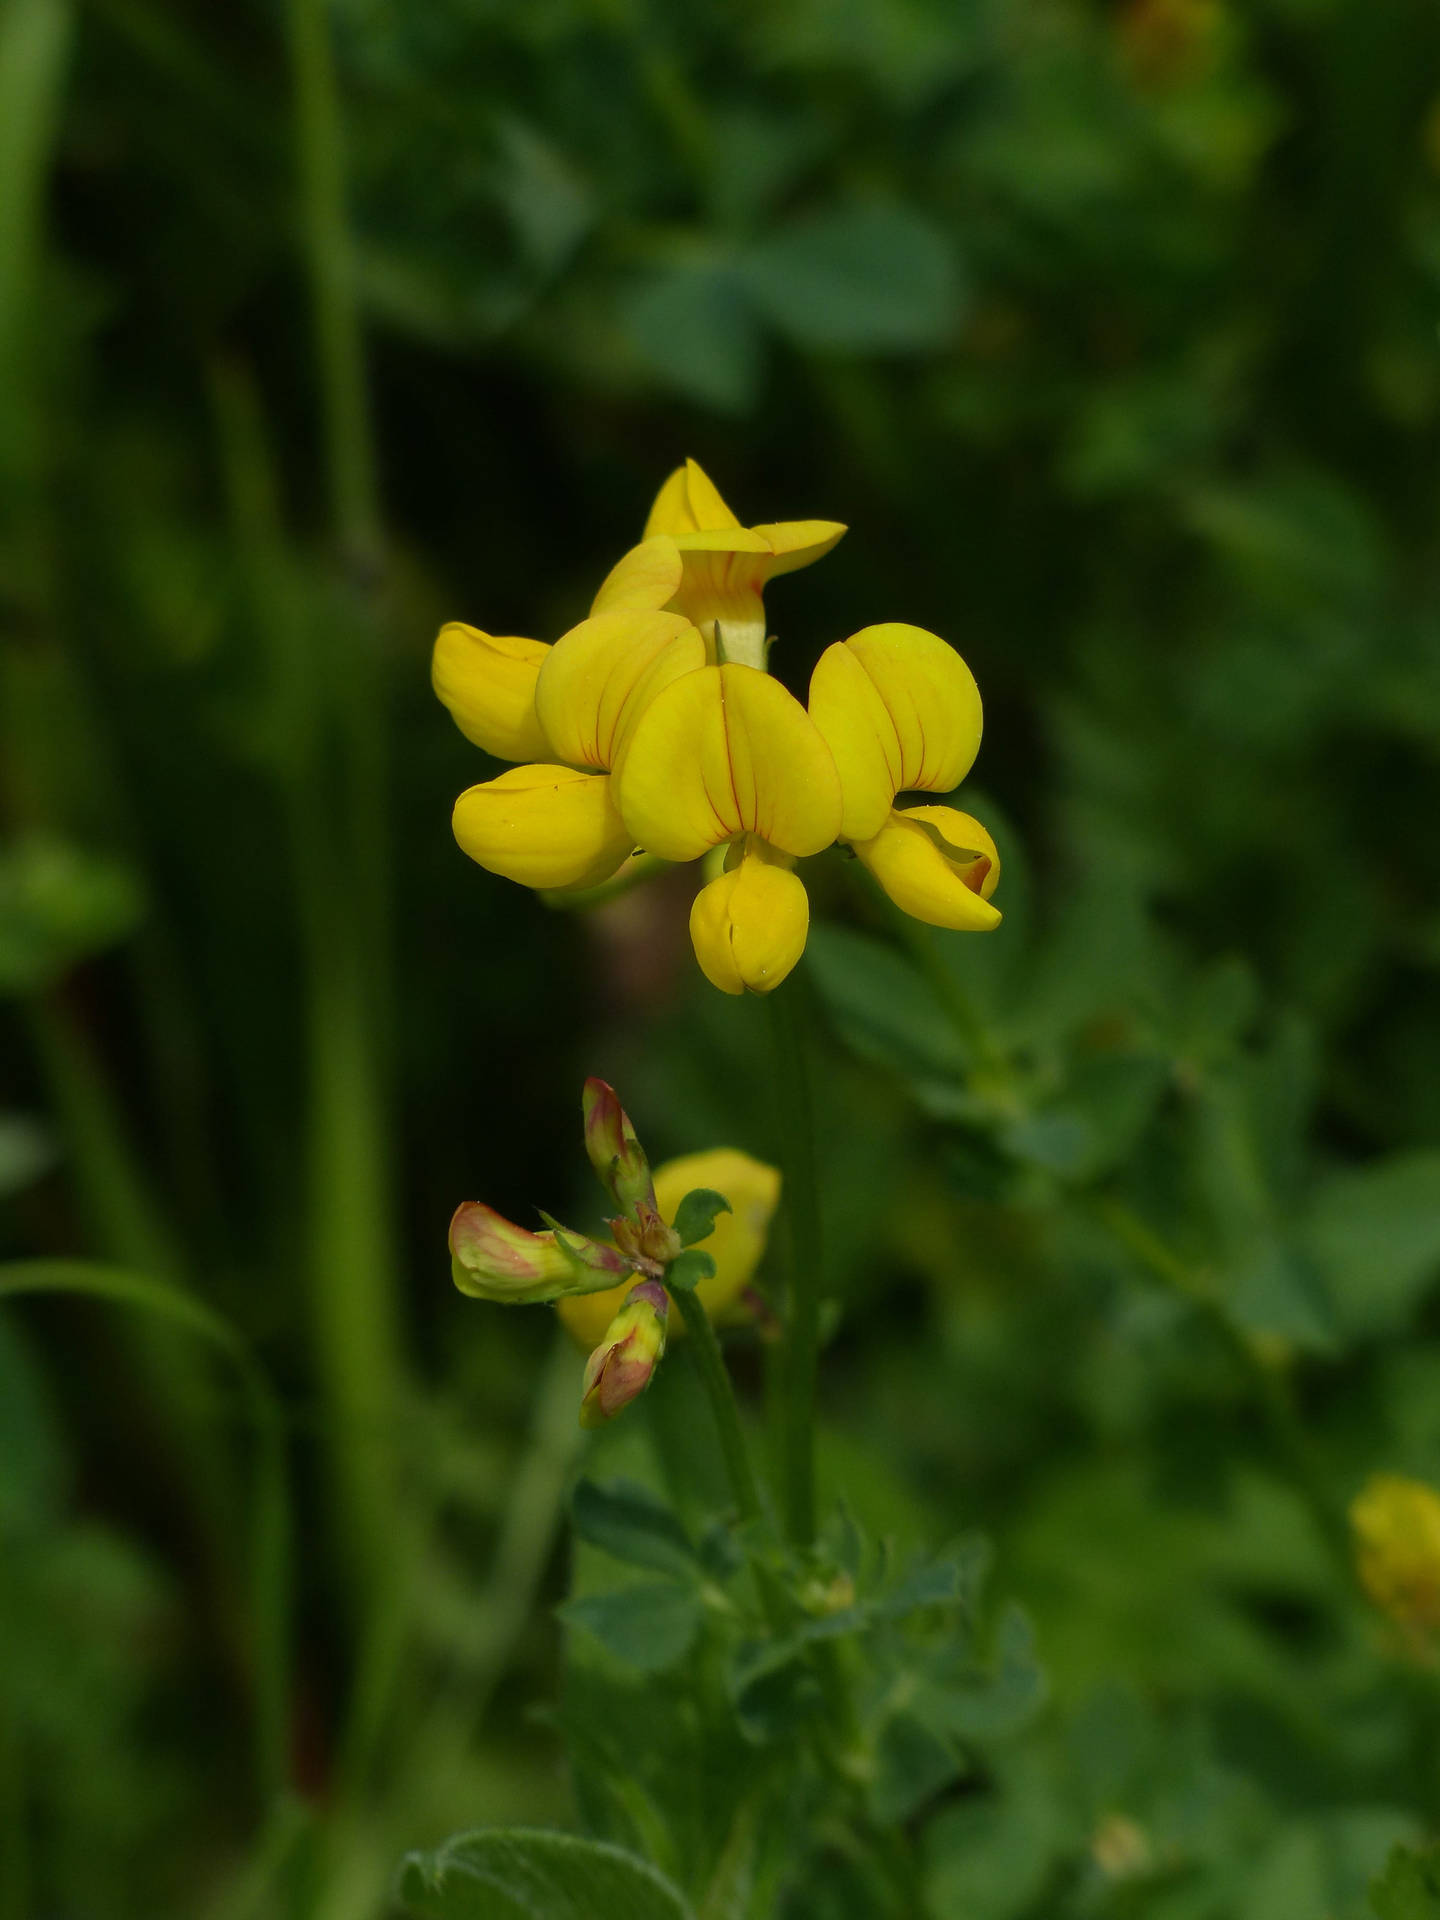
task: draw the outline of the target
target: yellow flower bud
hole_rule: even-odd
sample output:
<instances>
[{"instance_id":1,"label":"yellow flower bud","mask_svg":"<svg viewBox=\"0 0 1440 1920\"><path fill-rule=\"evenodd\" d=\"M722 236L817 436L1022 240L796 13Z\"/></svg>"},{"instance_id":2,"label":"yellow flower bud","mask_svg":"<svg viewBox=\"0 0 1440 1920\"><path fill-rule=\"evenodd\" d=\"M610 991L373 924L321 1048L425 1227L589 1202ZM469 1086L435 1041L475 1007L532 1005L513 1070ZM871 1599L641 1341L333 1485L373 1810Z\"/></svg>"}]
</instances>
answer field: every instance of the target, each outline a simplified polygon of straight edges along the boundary
<instances>
[{"instance_id":1,"label":"yellow flower bud","mask_svg":"<svg viewBox=\"0 0 1440 1920\"><path fill-rule=\"evenodd\" d=\"M808 900L803 883L775 853L749 837L739 861L703 888L695 898L690 915L690 932L697 959L708 980L725 993L770 992L788 976L803 954L808 930Z\"/></svg>"},{"instance_id":2,"label":"yellow flower bud","mask_svg":"<svg viewBox=\"0 0 1440 1920\"><path fill-rule=\"evenodd\" d=\"M1415 1635L1440 1632L1440 1494L1424 1483L1397 1475L1374 1475L1351 1504L1350 1517L1355 1538L1359 1578L1373 1601L1398 1624Z\"/></svg>"}]
</instances>

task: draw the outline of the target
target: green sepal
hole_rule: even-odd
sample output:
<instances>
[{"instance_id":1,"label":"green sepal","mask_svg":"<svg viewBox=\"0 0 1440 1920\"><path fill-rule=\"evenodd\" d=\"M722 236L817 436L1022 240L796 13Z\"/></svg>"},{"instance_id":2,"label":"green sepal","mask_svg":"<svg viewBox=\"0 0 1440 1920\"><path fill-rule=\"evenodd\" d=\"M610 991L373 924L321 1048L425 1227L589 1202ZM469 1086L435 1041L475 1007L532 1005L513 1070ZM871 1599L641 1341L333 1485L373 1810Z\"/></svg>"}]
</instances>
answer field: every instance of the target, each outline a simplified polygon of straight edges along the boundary
<instances>
[{"instance_id":1,"label":"green sepal","mask_svg":"<svg viewBox=\"0 0 1440 1920\"><path fill-rule=\"evenodd\" d=\"M692 1292L701 1281L712 1277L717 1270L713 1257L701 1251L687 1251L681 1253L666 1269L664 1284L671 1290L677 1292Z\"/></svg>"},{"instance_id":2,"label":"green sepal","mask_svg":"<svg viewBox=\"0 0 1440 1920\"><path fill-rule=\"evenodd\" d=\"M706 1238L713 1232L716 1218L721 1212L729 1213L733 1211L728 1200L716 1191L702 1188L689 1191L679 1203L673 1225L683 1247L688 1248Z\"/></svg>"},{"instance_id":3,"label":"green sepal","mask_svg":"<svg viewBox=\"0 0 1440 1920\"><path fill-rule=\"evenodd\" d=\"M574 1280L562 1288L552 1288L548 1298L573 1297L593 1292L608 1291L634 1275L617 1254L614 1263L598 1264L592 1256L597 1254L614 1255L615 1249L602 1246L562 1224L542 1209L537 1209L545 1225L555 1235L555 1244L567 1262Z\"/></svg>"}]
</instances>

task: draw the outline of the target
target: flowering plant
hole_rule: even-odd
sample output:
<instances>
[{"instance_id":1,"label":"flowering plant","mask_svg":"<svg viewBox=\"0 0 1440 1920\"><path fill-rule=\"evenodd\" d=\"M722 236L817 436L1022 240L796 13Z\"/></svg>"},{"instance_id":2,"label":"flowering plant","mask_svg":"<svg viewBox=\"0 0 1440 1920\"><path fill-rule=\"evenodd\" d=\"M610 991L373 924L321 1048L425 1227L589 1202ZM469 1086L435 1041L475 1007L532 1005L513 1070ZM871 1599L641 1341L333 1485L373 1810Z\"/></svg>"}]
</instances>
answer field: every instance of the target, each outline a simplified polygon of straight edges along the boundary
<instances>
[{"instance_id":1,"label":"flowering plant","mask_svg":"<svg viewBox=\"0 0 1440 1920\"><path fill-rule=\"evenodd\" d=\"M435 642L432 682L464 733L496 757L530 762L466 790L455 804L454 831L461 848L486 869L534 888L588 889L650 861L687 862L714 855L723 866L697 893L689 921L696 956L709 981L727 993L770 992L792 972L805 947L810 904L795 863L837 844L852 850L902 912L935 926L984 932L1001 919L991 900L1001 872L993 838L977 820L945 805L895 806L902 793L950 793L967 775L981 743L981 700L969 668L944 640L912 625L872 625L825 650L811 679L808 710L771 674L762 591L771 578L815 562L846 532L839 523L801 520L745 529L693 460L661 487L640 543L620 560L598 590L589 617L550 646L450 623Z\"/></svg>"}]
</instances>

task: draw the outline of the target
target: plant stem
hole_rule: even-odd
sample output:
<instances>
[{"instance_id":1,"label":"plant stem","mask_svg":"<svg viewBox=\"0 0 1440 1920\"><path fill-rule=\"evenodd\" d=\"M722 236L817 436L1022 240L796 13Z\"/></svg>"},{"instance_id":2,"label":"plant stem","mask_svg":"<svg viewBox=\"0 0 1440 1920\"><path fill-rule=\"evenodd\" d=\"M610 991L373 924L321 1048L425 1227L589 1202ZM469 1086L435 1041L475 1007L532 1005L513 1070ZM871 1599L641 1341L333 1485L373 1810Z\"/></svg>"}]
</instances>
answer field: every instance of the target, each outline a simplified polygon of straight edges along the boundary
<instances>
[{"instance_id":1,"label":"plant stem","mask_svg":"<svg viewBox=\"0 0 1440 1920\"><path fill-rule=\"evenodd\" d=\"M730 1379L717 1338L704 1305L693 1291L678 1291L673 1295L692 1340L692 1353L718 1429L722 1455L734 1500L742 1519L748 1523L761 1519L763 1511Z\"/></svg>"},{"instance_id":2,"label":"plant stem","mask_svg":"<svg viewBox=\"0 0 1440 1920\"><path fill-rule=\"evenodd\" d=\"M398 1492L394 1432L403 1389L402 1323L395 1278L385 1043L390 1011L385 721L374 597L382 556L376 465L366 387L363 334L346 206L342 116L325 0L289 0L288 12L304 259L310 279L332 525L346 588L337 621L345 656L327 655L313 700L323 728L334 727L338 752L333 783L313 764L305 770L314 800L301 796L293 822L309 978L309 1158L310 1272L317 1358L345 1527L365 1598L376 1601L395 1576L388 1540Z\"/></svg>"},{"instance_id":3,"label":"plant stem","mask_svg":"<svg viewBox=\"0 0 1440 1920\"><path fill-rule=\"evenodd\" d=\"M779 988L769 996L782 1139L783 1201L790 1257L790 1285L782 1402L782 1471L786 1532L794 1544L805 1548L814 1541L816 1526L814 1435L822 1269L822 1246L812 1104L807 1063L804 1013L798 985Z\"/></svg>"},{"instance_id":4,"label":"plant stem","mask_svg":"<svg viewBox=\"0 0 1440 1920\"><path fill-rule=\"evenodd\" d=\"M341 115L324 0L290 0L288 11L304 248L311 284L317 360L322 385L324 428L332 517L346 563L367 574L378 557L380 540L374 456L365 388L363 337L356 296L353 251L346 213Z\"/></svg>"},{"instance_id":5,"label":"plant stem","mask_svg":"<svg viewBox=\"0 0 1440 1920\"><path fill-rule=\"evenodd\" d=\"M0 1920L24 1920L33 1911L31 1903L29 1796L26 1787L25 1730L19 1716L17 1701L0 1708Z\"/></svg>"}]
</instances>

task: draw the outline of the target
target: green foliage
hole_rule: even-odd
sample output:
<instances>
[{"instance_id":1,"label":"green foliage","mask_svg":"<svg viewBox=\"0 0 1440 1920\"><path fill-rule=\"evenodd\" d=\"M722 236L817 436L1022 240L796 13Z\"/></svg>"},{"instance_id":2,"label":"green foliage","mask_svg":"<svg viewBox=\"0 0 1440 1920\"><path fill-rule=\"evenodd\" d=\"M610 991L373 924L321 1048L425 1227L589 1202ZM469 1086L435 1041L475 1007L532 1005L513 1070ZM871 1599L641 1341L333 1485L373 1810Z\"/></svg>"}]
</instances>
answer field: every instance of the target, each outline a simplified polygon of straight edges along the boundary
<instances>
[{"instance_id":1,"label":"green foliage","mask_svg":"<svg viewBox=\"0 0 1440 1920\"><path fill-rule=\"evenodd\" d=\"M8 0L0 29L0 1230L6 1259L117 1261L261 1353L285 1400L265 1443L297 1467L294 1709L280 1726L255 1579L252 1411L179 1323L173 1352L64 1299L0 1305L0 1914L378 1920L396 1858L492 1822L409 1869L408 1902L596 1912L555 1863L605 1855L619 1907L723 1920L1230 1920L1363 1915L1372 1875L1377 1920L1430 1912L1434 1688L1354 1588L1344 1506L1377 1468L1440 1483L1440 1096L1436 422L1440 218L1434 9L1198 0L774 0L753 9L640 0L210 8L191 0ZM825 564L766 593L776 670L798 692L820 647L872 620L913 619L956 641L985 694L984 792L957 796L999 839L1001 929L981 939L897 924L851 860L808 861L825 1249L821 1548L803 1564L737 1518L686 1340L676 1336L653 1389L579 1460L577 1353L544 1349L551 1317L461 1302L446 1278L444 1222L464 1194L526 1220L538 1195L595 1232L554 1180L574 1149L573 1085L603 1072L665 1154L729 1145L780 1159L764 1021L694 979L683 878L563 915L466 863L445 828L455 794L492 771L432 701L426 650L442 619L552 639L582 616L667 470L694 452L747 522L822 513L852 528ZM768 1464L776 1352L753 1328L724 1333L754 1458ZM785 1260L768 1253L754 1284L783 1313ZM258 1805L257 1742L289 1790Z\"/></svg>"},{"instance_id":2,"label":"green foliage","mask_svg":"<svg viewBox=\"0 0 1440 1920\"><path fill-rule=\"evenodd\" d=\"M610 1846L547 1832L494 1830L458 1836L433 1854L411 1856L400 1872L397 1891L405 1912L421 1920L566 1920L686 1920L688 1910L678 1895L647 1863Z\"/></svg>"},{"instance_id":3,"label":"green foliage","mask_svg":"<svg viewBox=\"0 0 1440 1920\"><path fill-rule=\"evenodd\" d=\"M1383 1874L1374 1881L1370 1890L1370 1907L1377 1920L1433 1920L1440 1911L1440 1848L1432 1847L1420 1853L1397 1845L1389 1857Z\"/></svg>"},{"instance_id":4,"label":"green foliage","mask_svg":"<svg viewBox=\"0 0 1440 1920\"><path fill-rule=\"evenodd\" d=\"M684 1247L689 1247L713 1233L715 1220L720 1213L732 1211L729 1201L723 1195L708 1189L694 1189L682 1198L673 1225Z\"/></svg>"}]
</instances>

